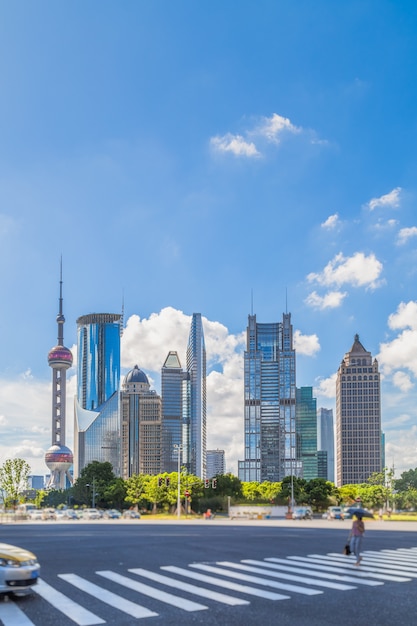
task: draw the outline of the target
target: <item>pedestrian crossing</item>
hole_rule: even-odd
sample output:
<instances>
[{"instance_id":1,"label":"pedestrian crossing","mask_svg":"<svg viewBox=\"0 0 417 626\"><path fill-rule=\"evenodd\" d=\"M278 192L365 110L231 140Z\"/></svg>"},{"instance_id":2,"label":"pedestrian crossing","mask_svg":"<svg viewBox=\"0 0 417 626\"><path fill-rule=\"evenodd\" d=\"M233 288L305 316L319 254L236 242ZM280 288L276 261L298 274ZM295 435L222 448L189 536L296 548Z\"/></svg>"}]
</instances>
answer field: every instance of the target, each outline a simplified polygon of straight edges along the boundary
<instances>
[{"instance_id":1,"label":"pedestrian crossing","mask_svg":"<svg viewBox=\"0 0 417 626\"><path fill-rule=\"evenodd\" d=\"M271 556L262 560L252 559L191 563L186 566L165 565L154 571L139 567L120 572L109 570L93 571L87 577L73 573L61 573L53 580L39 579L32 602L21 602L20 598L4 597L0 602L0 623L4 626L43 626L42 611L56 612L55 624L90 626L118 622L114 616L118 612L135 620L164 615L164 611L173 610L191 613L210 610L217 603L230 609L251 604L254 600L277 601L290 600L300 595L311 597L330 592L335 593L351 591L361 588L382 586L387 582L411 582L417 579L417 548L396 550L364 551L360 568L355 566L355 558L336 553L287 556L283 558ZM113 617L109 618L106 607L111 607Z\"/></svg>"}]
</instances>

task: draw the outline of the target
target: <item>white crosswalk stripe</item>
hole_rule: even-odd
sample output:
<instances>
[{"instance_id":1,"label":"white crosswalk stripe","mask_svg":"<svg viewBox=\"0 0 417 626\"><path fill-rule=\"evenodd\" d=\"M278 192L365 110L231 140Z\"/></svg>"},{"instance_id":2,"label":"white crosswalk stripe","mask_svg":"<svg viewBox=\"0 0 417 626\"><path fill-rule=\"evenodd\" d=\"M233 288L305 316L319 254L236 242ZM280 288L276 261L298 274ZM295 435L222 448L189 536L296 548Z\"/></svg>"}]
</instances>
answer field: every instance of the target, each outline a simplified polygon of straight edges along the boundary
<instances>
[{"instance_id":1,"label":"white crosswalk stripe","mask_svg":"<svg viewBox=\"0 0 417 626\"><path fill-rule=\"evenodd\" d=\"M108 571L101 571L96 573L112 581L145 595L156 599L162 602L182 609L186 611L193 611L204 610L208 608L207 606L191 601L186 600L160 590L154 587L149 586L114 572Z\"/></svg>"},{"instance_id":2,"label":"white crosswalk stripe","mask_svg":"<svg viewBox=\"0 0 417 626\"><path fill-rule=\"evenodd\" d=\"M322 591L299 586L280 583L262 578L230 570L204 564L190 564L190 567L217 574L221 576L227 577L263 585L277 589L280 589L306 595L315 595L323 593Z\"/></svg>"},{"instance_id":3,"label":"white crosswalk stripe","mask_svg":"<svg viewBox=\"0 0 417 626\"><path fill-rule=\"evenodd\" d=\"M278 569L292 573L305 574L310 574L309 568L314 569L314 576L317 578L321 578L347 582L353 582L357 585L374 586L384 585L382 582L369 580L362 580L356 576L340 575L336 569L331 573L326 573L322 571L317 571L318 569L322 570L322 567L307 564L305 567L296 567L291 564L288 564L288 560L272 558L266 562L254 560L244 560L241 562L246 564L260 565L267 568Z\"/></svg>"},{"instance_id":4,"label":"white crosswalk stripe","mask_svg":"<svg viewBox=\"0 0 417 626\"><path fill-rule=\"evenodd\" d=\"M271 600L279 600L290 599L290 596L280 594L233 582L217 578L175 566L162 566L162 570L177 574L196 580L209 583L209 584L236 591L249 595Z\"/></svg>"},{"instance_id":5,"label":"white crosswalk stripe","mask_svg":"<svg viewBox=\"0 0 417 626\"><path fill-rule=\"evenodd\" d=\"M77 588L107 604L133 617L138 618L157 616L158 614L149 610L114 593L95 584L90 582L83 578L75 574L59 574L60 578L73 585Z\"/></svg>"},{"instance_id":6,"label":"white crosswalk stripe","mask_svg":"<svg viewBox=\"0 0 417 626\"><path fill-rule=\"evenodd\" d=\"M106 610L99 611L101 603L112 607L112 617L113 623L118 610L137 620L157 616L163 617L164 604L176 610L189 612L207 610L212 602L232 607L249 605L251 597L267 600L291 600L295 594L314 596L328 592L338 592L355 590L359 587L379 587L387 581L400 583L414 581L417 577L417 548L394 550L364 551L360 567L356 567L354 560L339 553L311 554L306 556L270 557L263 559L243 559L239 561L219 561L208 563L191 563L183 567L171 565L161 566L157 572L141 568L129 568L128 575L110 570L91 572L91 576L82 577L74 573L58 574L58 578L63 582L55 588L52 581L45 582L42 578L33 589L40 602L44 602L57 612L56 623L75 624L79 626L93 626L105 623ZM0 625L5 626L42 626L42 606L38 604L25 605L25 611L12 600L0 601ZM95 598L94 607L98 616L70 597L72 587L77 589L77 600L83 603L83 594ZM130 591L134 601L117 594L117 587ZM207 600L207 605L188 599L185 594L194 595ZM103 586L89 580L93 576L102 578ZM152 599L152 610L146 606L146 598ZM164 592L163 587L174 589L175 593ZM108 587L110 583L115 583L111 592ZM138 578L145 579L152 584L141 582ZM212 588L221 587L221 592Z\"/></svg>"},{"instance_id":7,"label":"white crosswalk stripe","mask_svg":"<svg viewBox=\"0 0 417 626\"><path fill-rule=\"evenodd\" d=\"M105 621L73 601L64 594L54 588L41 579L40 579L34 588L35 592L46 600L59 611L66 615L79 626L92 626L105 623Z\"/></svg>"},{"instance_id":8,"label":"white crosswalk stripe","mask_svg":"<svg viewBox=\"0 0 417 626\"><path fill-rule=\"evenodd\" d=\"M225 561L227 562L220 562L217 564L227 567L232 567L241 570L261 574L265 574L272 577L282 578L296 582L299 582L343 591L354 589L356 588L354 586L320 580L316 578L310 573L310 577L294 575L288 572L273 572L266 569L242 564L238 564Z\"/></svg>"},{"instance_id":9,"label":"white crosswalk stripe","mask_svg":"<svg viewBox=\"0 0 417 626\"><path fill-rule=\"evenodd\" d=\"M128 571L132 573L166 585L178 589L210 599L232 606L249 604L248 601L221 593L199 587L159 574L140 568L135 568Z\"/></svg>"}]
</instances>

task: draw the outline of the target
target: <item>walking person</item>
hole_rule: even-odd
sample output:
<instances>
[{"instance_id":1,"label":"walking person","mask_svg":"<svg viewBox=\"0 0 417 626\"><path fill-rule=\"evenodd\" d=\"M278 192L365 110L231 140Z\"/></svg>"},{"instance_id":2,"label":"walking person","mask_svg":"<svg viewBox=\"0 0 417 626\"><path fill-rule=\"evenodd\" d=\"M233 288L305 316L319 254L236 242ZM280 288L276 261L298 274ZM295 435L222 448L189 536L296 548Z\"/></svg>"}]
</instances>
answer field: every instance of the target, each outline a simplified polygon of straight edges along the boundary
<instances>
[{"instance_id":1,"label":"walking person","mask_svg":"<svg viewBox=\"0 0 417 626\"><path fill-rule=\"evenodd\" d=\"M350 535L350 539L351 551L356 555L356 561L355 565L359 566L362 559L361 554L362 542L365 531L365 526L360 513L355 513L357 519L353 521L351 530Z\"/></svg>"}]
</instances>

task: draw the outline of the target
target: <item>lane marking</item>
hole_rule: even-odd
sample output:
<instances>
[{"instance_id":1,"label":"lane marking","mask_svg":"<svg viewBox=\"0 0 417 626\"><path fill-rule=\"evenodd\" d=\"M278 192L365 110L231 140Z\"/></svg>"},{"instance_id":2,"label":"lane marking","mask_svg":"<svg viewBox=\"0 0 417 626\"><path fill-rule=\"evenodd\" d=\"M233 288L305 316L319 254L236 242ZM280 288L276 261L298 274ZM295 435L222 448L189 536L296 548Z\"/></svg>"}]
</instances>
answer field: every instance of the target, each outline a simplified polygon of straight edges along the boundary
<instances>
[{"instance_id":1,"label":"lane marking","mask_svg":"<svg viewBox=\"0 0 417 626\"><path fill-rule=\"evenodd\" d=\"M257 589L257 588L232 582L232 581L223 580L175 566L163 566L161 569L168 572L177 574L196 580L209 583L214 586L217 586L246 594L271 600L281 600L290 599L290 596L279 594L265 590Z\"/></svg>"},{"instance_id":2,"label":"lane marking","mask_svg":"<svg viewBox=\"0 0 417 626\"><path fill-rule=\"evenodd\" d=\"M311 596L314 595L322 594L323 592L319 590L300 587L295 585L291 585L270 580L241 573L241 572L238 573L234 571L203 564L190 564L190 567L217 574L225 577L236 578L243 581L252 582L261 585L293 592Z\"/></svg>"},{"instance_id":3,"label":"lane marking","mask_svg":"<svg viewBox=\"0 0 417 626\"><path fill-rule=\"evenodd\" d=\"M232 606L239 605L246 605L251 603L249 601L238 598L200 587L156 573L140 568L128 569L129 572L142 576L159 583L197 595Z\"/></svg>"},{"instance_id":4,"label":"lane marking","mask_svg":"<svg viewBox=\"0 0 417 626\"><path fill-rule=\"evenodd\" d=\"M133 617L140 618L155 616L159 615L158 614L143 607L97 585L88 581L80 576L73 574L58 574L59 577L82 591L119 610Z\"/></svg>"},{"instance_id":5,"label":"lane marking","mask_svg":"<svg viewBox=\"0 0 417 626\"><path fill-rule=\"evenodd\" d=\"M105 621L79 604L69 598L63 593L57 590L42 579L40 579L34 589L35 592L55 608L74 622L80 626L91 626L105 623Z\"/></svg>"}]
</instances>

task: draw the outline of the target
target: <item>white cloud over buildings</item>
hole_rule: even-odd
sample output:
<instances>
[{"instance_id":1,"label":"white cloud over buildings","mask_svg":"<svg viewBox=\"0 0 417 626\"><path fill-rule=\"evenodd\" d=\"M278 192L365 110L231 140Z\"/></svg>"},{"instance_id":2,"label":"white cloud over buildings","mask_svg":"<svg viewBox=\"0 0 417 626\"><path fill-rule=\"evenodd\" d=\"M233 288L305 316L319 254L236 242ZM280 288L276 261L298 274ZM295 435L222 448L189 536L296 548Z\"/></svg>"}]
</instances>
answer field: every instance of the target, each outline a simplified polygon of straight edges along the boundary
<instances>
[{"instance_id":1,"label":"white cloud over buildings","mask_svg":"<svg viewBox=\"0 0 417 626\"><path fill-rule=\"evenodd\" d=\"M381 285L381 281L380 277L383 269L382 263L378 260L374 254L367 255L362 252L356 252L351 257L346 257L341 253L337 254L325 267L321 272L308 274L307 279L310 282L315 282L320 285L341 287L343 285L349 285L353 287L362 287L374 289Z\"/></svg>"}]
</instances>

